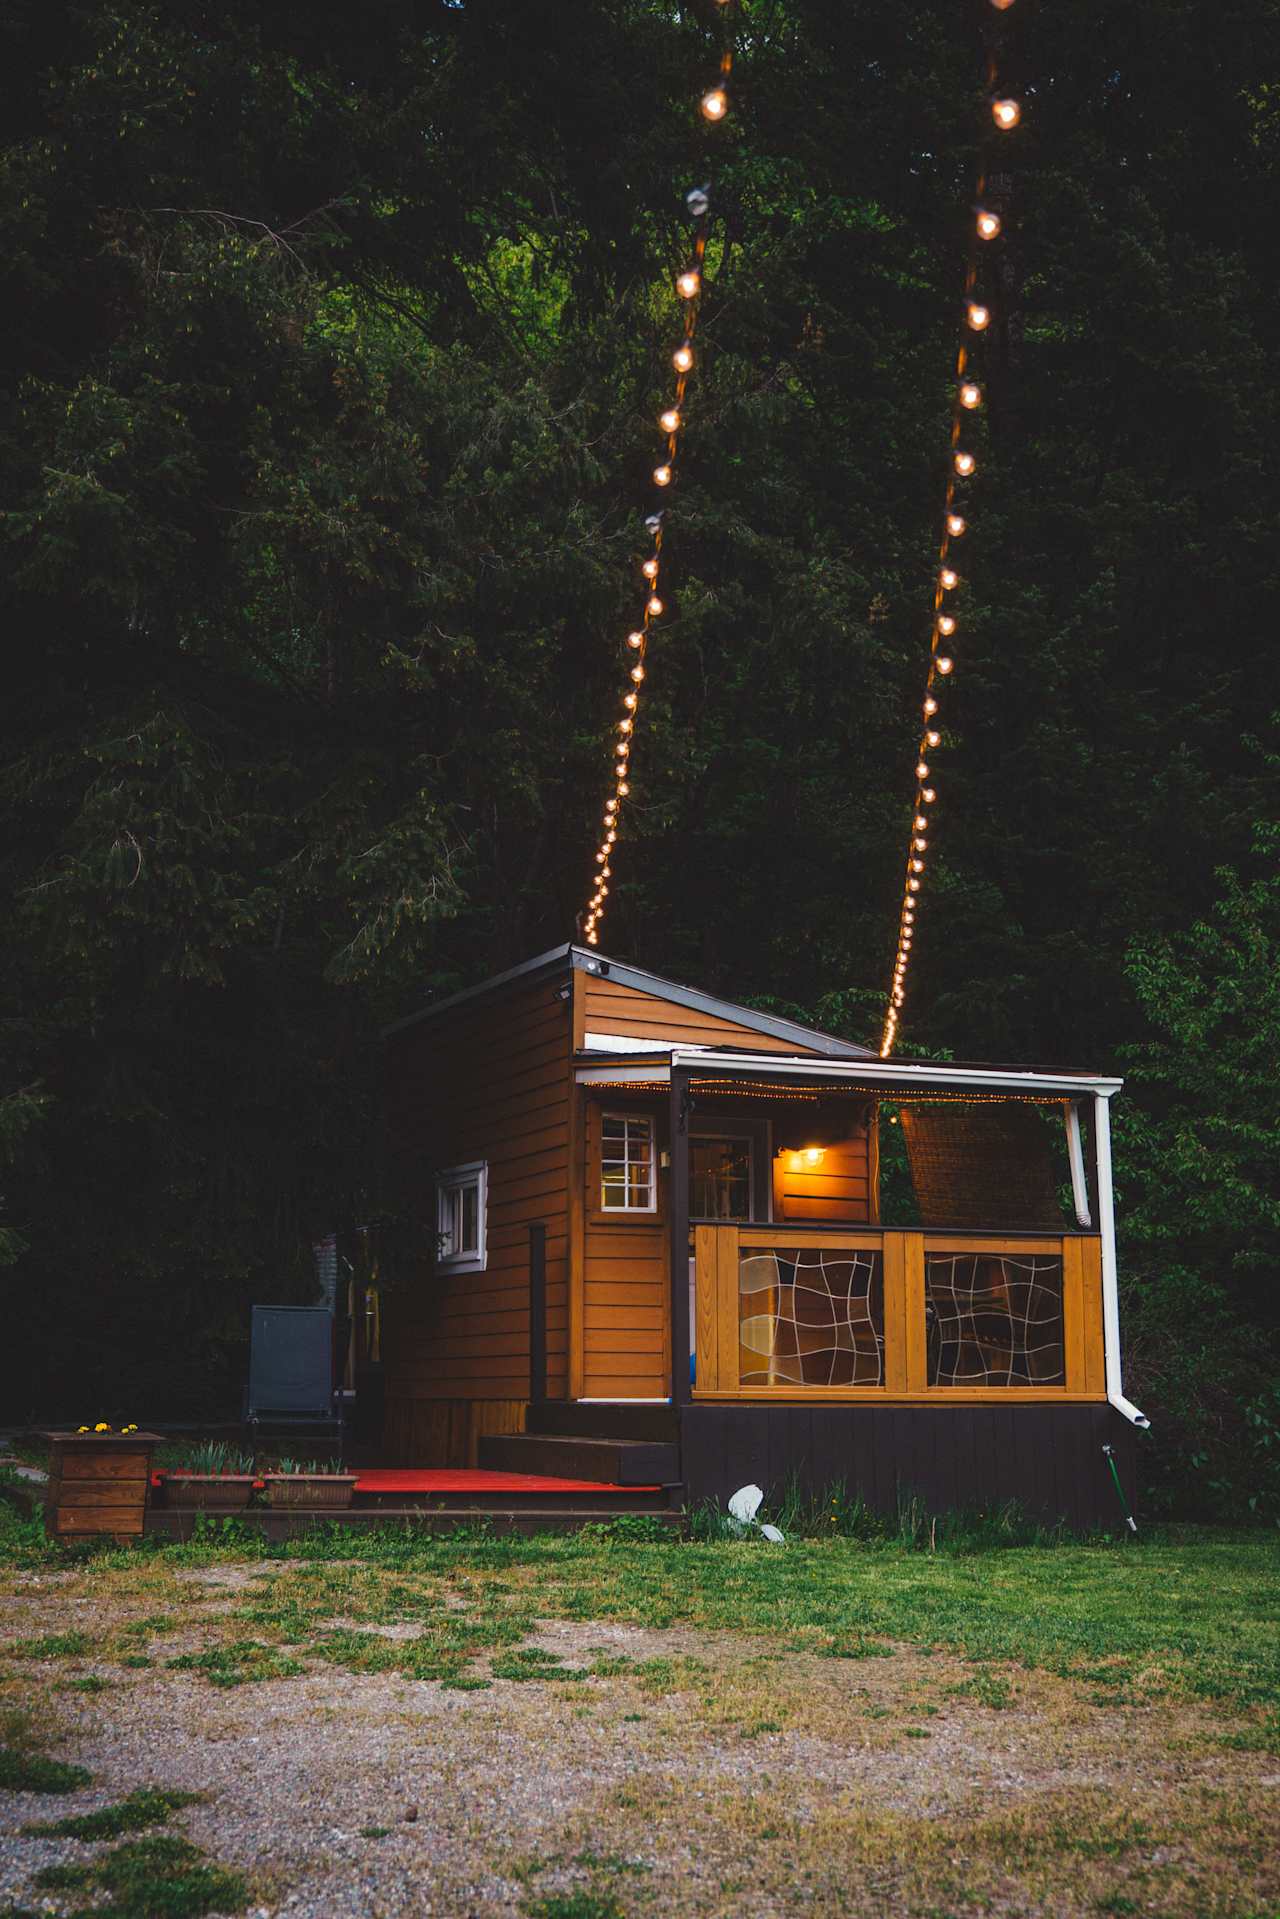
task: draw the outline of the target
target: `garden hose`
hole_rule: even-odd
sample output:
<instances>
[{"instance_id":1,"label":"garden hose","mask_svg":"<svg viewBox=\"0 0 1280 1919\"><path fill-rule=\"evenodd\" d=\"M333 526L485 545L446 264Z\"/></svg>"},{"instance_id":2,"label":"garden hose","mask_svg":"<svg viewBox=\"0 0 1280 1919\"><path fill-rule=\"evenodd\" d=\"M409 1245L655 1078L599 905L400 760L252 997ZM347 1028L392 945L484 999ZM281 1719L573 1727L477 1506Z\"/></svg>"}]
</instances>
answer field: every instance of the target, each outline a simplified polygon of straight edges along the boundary
<instances>
[{"instance_id":1,"label":"garden hose","mask_svg":"<svg viewBox=\"0 0 1280 1919\"><path fill-rule=\"evenodd\" d=\"M1124 1513L1127 1525L1131 1533L1136 1536L1138 1531L1136 1522L1131 1512L1121 1481L1115 1459L1113 1447L1109 1444L1104 1444L1102 1450L1107 1459L1114 1482Z\"/></svg>"}]
</instances>

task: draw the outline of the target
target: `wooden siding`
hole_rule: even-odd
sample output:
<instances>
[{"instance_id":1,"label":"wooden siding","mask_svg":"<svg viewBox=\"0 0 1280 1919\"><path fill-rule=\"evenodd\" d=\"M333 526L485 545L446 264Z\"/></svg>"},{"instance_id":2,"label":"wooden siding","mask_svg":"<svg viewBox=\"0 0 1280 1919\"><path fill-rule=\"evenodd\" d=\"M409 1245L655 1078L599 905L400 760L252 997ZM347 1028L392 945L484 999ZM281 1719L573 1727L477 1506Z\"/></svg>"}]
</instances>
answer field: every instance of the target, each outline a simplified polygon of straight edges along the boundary
<instances>
[{"instance_id":1,"label":"wooden siding","mask_svg":"<svg viewBox=\"0 0 1280 1919\"><path fill-rule=\"evenodd\" d=\"M572 1085L570 1002L557 996L569 979L566 973L515 984L391 1036L386 1063L390 1154L402 1203L421 1220L424 1245L430 1245L435 1229L434 1172L480 1159L488 1165L486 1268L478 1272L435 1272L430 1257L388 1289L383 1329L388 1447L408 1464L464 1463L481 1431L517 1431L510 1424L487 1428L479 1411L466 1412L467 1402L509 1409L527 1401L529 1386L528 1226L541 1221L547 1228L548 1392L561 1396L567 1391L570 1116Z\"/></svg>"},{"instance_id":2,"label":"wooden siding","mask_svg":"<svg viewBox=\"0 0 1280 1919\"><path fill-rule=\"evenodd\" d=\"M606 1110L645 1113L655 1120L655 1150L660 1153L664 1143L663 1119L655 1104L587 1099L584 1125L580 1128L582 1184L585 1196L582 1307L582 1396L589 1398L656 1398L670 1391L668 1252L665 1199L666 1179L660 1168L657 1179L657 1212L633 1217L603 1214L600 1208L600 1145L602 1114Z\"/></svg>"},{"instance_id":3,"label":"wooden siding","mask_svg":"<svg viewBox=\"0 0 1280 1919\"><path fill-rule=\"evenodd\" d=\"M790 1484L817 1498L837 1486L879 1511L891 1514L914 1495L929 1513L982 1508L1013 1500L1031 1516L1085 1530L1120 1530L1124 1519L1102 1446L1111 1444L1130 1504L1136 1508L1134 1427L1107 1403L1009 1404L888 1407L809 1405L792 1402L769 1406L692 1404L681 1409L681 1443L686 1502L725 1502L735 1489L754 1480L774 1502Z\"/></svg>"},{"instance_id":4,"label":"wooden siding","mask_svg":"<svg viewBox=\"0 0 1280 1919\"><path fill-rule=\"evenodd\" d=\"M872 1191L870 1152L867 1131L822 1147L823 1158L817 1166L809 1166L802 1151L781 1150L773 1159L773 1210L775 1220L844 1223L869 1223L875 1216L875 1197Z\"/></svg>"},{"instance_id":5,"label":"wooden siding","mask_svg":"<svg viewBox=\"0 0 1280 1919\"><path fill-rule=\"evenodd\" d=\"M666 1041L681 1044L723 1044L738 1041L748 1050L806 1056L814 1050L768 1034L732 1020L698 1010L614 981L585 975L585 1032Z\"/></svg>"},{"instance_id":6,"label":"wooden siding","mask_svg":"<svg viewBox=\"0 0 1280 1919\"><path fill-rule=\"evenodd\" d=\"M527 1399L491 1400L464 1398L427 1398L408 1395L388 1401L378 1463L387 1465L476 1468L479 1455L479 1440L485 1436L522 1434L526 1429Z\"/></svg>"}]
</instances>

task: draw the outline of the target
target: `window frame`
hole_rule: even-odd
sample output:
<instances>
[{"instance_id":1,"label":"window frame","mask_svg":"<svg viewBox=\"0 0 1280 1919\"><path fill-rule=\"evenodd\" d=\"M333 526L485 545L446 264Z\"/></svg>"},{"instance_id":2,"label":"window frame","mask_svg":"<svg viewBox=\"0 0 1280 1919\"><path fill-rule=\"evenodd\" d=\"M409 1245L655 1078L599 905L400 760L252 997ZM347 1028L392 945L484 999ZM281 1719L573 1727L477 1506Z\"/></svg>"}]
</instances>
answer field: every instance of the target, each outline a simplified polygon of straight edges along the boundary
<instances>
[{"instance_id":1,"label":"window frame","mask_svg":"<svg viewBox=\"0 0 1280 1919\"><path fill-rule=\"evenodd\" d=\"M437 1247L435 1267L442 1272L479 1272L486 1270L487 1252L488 1161L478 1160L441 1169L435 1174ZM452 1231L445 1223L445 1208L451 1194L460 1193L473 1186L476 1192L477 1246L449 1254L439 1249L445 1233Z\"/></svg>"},{"instance_id":2,"label":"window frame","mask_svg":"<svg viewBox=\"0 0 1280 1919\"><path fill-rule=\"evenodd\" d=\"M636 1219L653 1220L659 1213L658 1175L658 1140L656 1114L640 1110L627 1110L601 1107L600 1117L599 1148L596 1191L594 1195L596 1211L599 1217L614 1221ZM629 1126L642 1125L647 1128L649 1141L649 1169L648 1202L643 1206L611 1206L605 1202L605 1167L609 1159L605 1129L610 1121L619 1121ZM628 1168L632 1163L625 1154L623 1160L612 1162ZM630 1182L624 1179L624 1186L629 1194Z\"/></svg>"}]
</instances>

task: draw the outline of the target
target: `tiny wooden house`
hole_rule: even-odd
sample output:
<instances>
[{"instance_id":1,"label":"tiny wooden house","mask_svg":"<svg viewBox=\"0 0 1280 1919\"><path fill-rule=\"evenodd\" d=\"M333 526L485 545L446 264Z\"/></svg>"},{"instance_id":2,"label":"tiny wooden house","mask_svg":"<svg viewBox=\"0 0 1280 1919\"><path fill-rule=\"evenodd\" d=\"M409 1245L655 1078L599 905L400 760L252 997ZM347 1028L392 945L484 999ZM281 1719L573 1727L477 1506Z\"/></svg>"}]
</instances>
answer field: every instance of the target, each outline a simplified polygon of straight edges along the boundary
<instances>
[{"instance_id":1,"label":"tiny wooden house","mask_svg":"<svg viewBox=\"0 0 1280 1919\"><path fill-rule=\"evenodd\" d=\"M410 1466L477 1465L632 1483L662 1480L688 1501L723 1498L749 1479L775 1489L792 1477L815 1492L837 1481L880 1508L915 1493L937 1509L1009 1500L1082 1526L1116 1522L1120 1511L1104 1446L1131 1481L1134 1426L1146 1423L1122 1393L1107 1109L1121 1082L1088 1072L884 1059L850 1042L683 986L570 944L408 1018L386 1033L389 1135L402 1191L435 1251L389 1293L383 1334L386 1459Z\"/></svg>"}]
</instances>

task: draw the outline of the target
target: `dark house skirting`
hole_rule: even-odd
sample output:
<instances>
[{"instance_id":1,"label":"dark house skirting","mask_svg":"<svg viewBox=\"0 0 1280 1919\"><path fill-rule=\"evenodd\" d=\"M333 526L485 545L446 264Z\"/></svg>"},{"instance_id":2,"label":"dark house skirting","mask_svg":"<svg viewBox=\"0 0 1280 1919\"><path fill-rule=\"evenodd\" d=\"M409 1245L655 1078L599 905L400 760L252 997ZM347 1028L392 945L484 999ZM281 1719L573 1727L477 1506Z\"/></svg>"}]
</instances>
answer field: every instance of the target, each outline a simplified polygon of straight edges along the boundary
<instances>
[{"instance_id":1,"label":"dark house skirting","mask_svg":"<svg viewBox=\"0 0 1280 1919\"><path fill-rule=\"evenodd\" d=\"M1130 1508L1135 1509L1135 1429L1109 1404L901 1407L691 1404L681 1410L682 1469L688 1505L710 1500L721 1506L737 1488L755 1481L774 1499L793 1478L807 1494L816 1495L840 1482L876 1511L893 1512L902 1498L917 1495L931 1512L985 1508L1011 1501L1038 1519L1086 1532L1123 1526L1123 1512L1102 1446L1112 1445Z\"/></svg>"}]
</instances>

